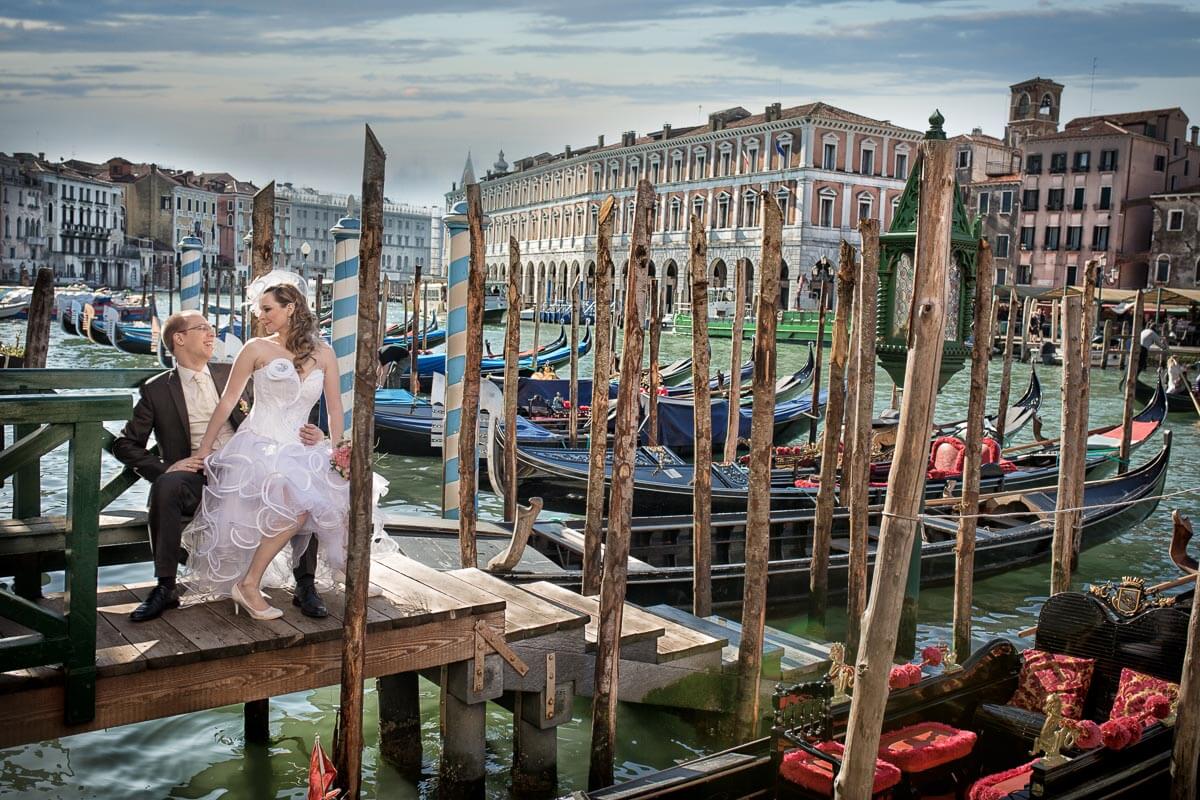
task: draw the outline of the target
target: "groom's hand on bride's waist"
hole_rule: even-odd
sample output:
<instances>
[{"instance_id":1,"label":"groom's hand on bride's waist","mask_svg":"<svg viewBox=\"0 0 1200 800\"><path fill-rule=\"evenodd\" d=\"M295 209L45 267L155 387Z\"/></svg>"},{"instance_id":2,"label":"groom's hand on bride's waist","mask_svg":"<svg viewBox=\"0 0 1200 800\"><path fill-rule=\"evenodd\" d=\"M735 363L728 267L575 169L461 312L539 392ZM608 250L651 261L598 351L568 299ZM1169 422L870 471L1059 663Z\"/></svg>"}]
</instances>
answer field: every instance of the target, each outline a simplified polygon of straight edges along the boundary
<instances>
[{"instance_id":1,"label":"groom's hand on bride's waist","mask_svg":"<svg viewBox=\"0 0 1200 800\"><path fill-rule=\"evenodd\" d=\"M313 446L322 442L325 437L323 431L317 426L309 423L302 426L299 430L299 437L301 442L307 446Z\"/></svg>"},{"instance_id":2,"label":"groom's hand on bride's waist","mask_svg":"<svg viewBox=\"0 0 1200 800\"><path fill-rule=\"evenodd\" d=\"M179 460L167 468L166 472L184 471L195 472L201 472L203 468L203 459L194 455Z\"/></svg>"}]
</instances>

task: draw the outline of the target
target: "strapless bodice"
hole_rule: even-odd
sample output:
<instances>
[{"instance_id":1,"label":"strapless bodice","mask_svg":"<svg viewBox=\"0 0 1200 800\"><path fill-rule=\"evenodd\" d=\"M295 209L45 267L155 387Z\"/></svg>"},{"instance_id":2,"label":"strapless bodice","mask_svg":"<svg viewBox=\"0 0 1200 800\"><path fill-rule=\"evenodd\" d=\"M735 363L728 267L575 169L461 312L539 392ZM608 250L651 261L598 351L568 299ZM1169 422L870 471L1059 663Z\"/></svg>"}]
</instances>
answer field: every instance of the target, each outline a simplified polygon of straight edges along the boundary
<instances>
[{"instance_id":1,"label":"strapless bodice","mask_svg":"<svg viewBox=\"0 0 1200 800\"><path fill-rule=\"evenodd\" d=\"M311 409L321 396L324 380L313 377L319 375L323 377L323 370L314 367L302 380L289 358L275 358L253 373L254 402L249 414L238 430L247 430L282 443L299 442L299 430L308 420Z\"/></svg>"}]
</instances>

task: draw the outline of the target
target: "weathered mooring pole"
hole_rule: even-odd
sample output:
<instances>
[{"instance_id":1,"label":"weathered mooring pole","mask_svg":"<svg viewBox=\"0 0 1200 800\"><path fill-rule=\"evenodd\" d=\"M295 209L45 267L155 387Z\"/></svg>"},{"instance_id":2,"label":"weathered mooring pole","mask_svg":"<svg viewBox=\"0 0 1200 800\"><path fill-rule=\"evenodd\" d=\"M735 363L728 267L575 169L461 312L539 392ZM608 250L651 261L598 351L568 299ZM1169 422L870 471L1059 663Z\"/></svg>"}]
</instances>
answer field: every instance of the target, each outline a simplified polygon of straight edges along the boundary
<instances>
[{"instance_id":1,"label":"weathered mooring pole","mask_svg":"<svg viewBox=\"0 0 1200 800\"><path fill-rule=\"evenodd\" d=\"M506 328L504 350L504 392L505 406L504 429L504 480L505 520L516 524L518 512L517 479L517 399L519 382L518 367L519 363L520 311L521 300L520 283L521 264L519 244L515 237L509 236L509 263L508 268Z\"/></svg>"},{"instance_id":2,"label":"weathered mooring pole","mask_svg":"<svg viewBox=\"0 0 1200 800\"><path fill-rule=\"evenodd\" d=\"M723 462L728 463L736 462L740 427L741 358L747 286L746 273L747 260L740 257L735 263L735 306L731 332L731 347L726 430L723 451Z\"/></svg>"},{"instance_id":3,"label":"weathered mooring pole","mask_svg":"<svg viewBox=\"0 0 1200 800\"><path fill-rule=\"evenodd\" d=\"M420 388L419 375L418 354L419 350L418 343L419 326L416 317L416 311L420 307L422 271L422 267L419 263L415 268L412 294L413 304L413 315L408 320L410 327L410 350L409 354L410 368L410 385L409 389L415 400Z\"/></svg>"},{"instance_id":4,"label":"weathered mooring pole","mask_svg":"<svg viewBox=\"0 0 1200 800\"><path fill-rule=\"evenodd\" d=\"M822 446L819 489L817 495L810 577L809 624L817 629L824 629L828 600L828 564L832 532L834 494L838 479L839 456L845 401L845 370L849 347L848 324L854 301L856 259L853 247L843 239L841 243L837 276L837 307L835 312L833 338L829 367L829 381Z\"/></svg>"},{"instance_id":5,"label":"weathered mooring pole","mask_svg":"<svg viewBox=\"0 0 1200 800\"><path fill-rule=\"evenodd\" d=\"M616 718L620 640L628 565L630 526L632 512L634 467L636 462L638 397L644 339L643 323L646 315L651 218L656 192L647 179L638 182L624 303L624 331L609 507L609 518L601 587L593 704L592 753L589 771L589 788L597 788L612 785L616 738Z\"/></svg>"},{"instance_id":6,"label":"weathered mooring pole","mask_svg":"<svg viewBox=\"0 0 1200 800\"><path fill-rule=\"evenodd\" d=\"M367 125L363 172L362 232L359 251L358 289L360 310L353 385L354 400L353 411L354 419L351 458L349 534L347 543L345 608L344 612L340 704L334 761L338 771L338 780L347 800L357 800L360 791L363 738L363 683L365 676L366 605L370 565L370 548L373 531L373 481L374 405L378 356L378 306L380 263L382 250L383 198L385 154L371 130Z\"/></svg>"},{"instance_id":7,"label":"weathered mooring pole","mask_svg":"<svg viewBox=\"0 0 1200 800\"><path fill-rule=\"evenodd\" d=\"M1070 590L1073 541L1080 518L1077 499L1082 497L1084 464L1082 460L1085 442L1077 443L1078 424L1075 419L1079 412L1077 406L1082 379L1080 336L1081 330L1081 302L1078 296L1064 297L1064 316L1062 350L1062 382L1061 395L1062 411L1061 424L1062 434L1059 445L1059 471L1054 530L1052 544L1051 595Z\"/></svg>"},{"instance_id":8,"label":"weathered mooring pole","mask_svg":"<svg viewBox=\"0 0 1200 800\"><path fill-rule=\"evenodd\" d=\"M994 271L991 247L984 238L979 244L975 284L976 290L973 333L974 339L971 369L971 379L965 444L966 448L962 476L963 482L961 510L957 536L953 623L953 652L965 658L971 651L971 635L975 542L977 526L976 514L979 503L979 488L984 408L987 396L988 370L988 354L991 349L992 337L991 329Z\"/></svg>"},{"instance_id":9,"label":"weathered mooring pole","mask_svg":"<svg viewBox=\"0 0 1200 800\"><path fill-rule=\"evenodd\" d=\"M1139 289L1136 294L1133 317L1130 327L1123 402L1122 431L1119 451L1118 472L1122 474L1129 470L1132 430L1132 421L1134 413L1135 392L1139 357L1140 338L1144 317L1144 292Z\"/></svg>"},{"instance_id":10,"label":"weathered mooring pole","mask_svg":"<svg viewBox=\"0 0 1200 800\"><path fill-rule=\"evenodd\" d=\"M848 724L843 767L835 779L835 797L847 800L871 796L876 757L888 691L888 677L897 642L906 583L926 477L924 469L894 469L890 473L868 610L858 649L855 689ZM954 196L953 144L943 139L927 139L921 142L921 170L917 244L911 321L903 403L893 463L913 465L927 464L947 312L948 271Z\"/></svg>"},{"instance_id":11,"label":"weathered mooring pole","mask_svg":"<svg viewBox=\"0 0 1200 800\"><path fill-rule=\"evenodd\" d=\"M270 272L274 265L274 252L275 181L271 181L254 195L252 210L252 223L251 280L256 279ZM251 335L255 337L265 336L266 332L262 322L255 315L251 322ZM337 339L337 332L333 331L333 337ZM352 361L346 366L352 369ZM349 406L345 408L349 415ZM348 211L347 216L352 216Z\"/></svg>"},{"instance_id":12,"label":"weathered mooring pole","mask_svg":"<svg viewBox=\"0 0 1200 800\"><path fill-rule=\"evenodd\" d=\"M647 443L653 447L659 445L658 423L659 354L662 324L660 302L660 287L657 279L651 279L650 284L649 362L648 371L648 380L649 390L647 402Z\"/></svg>"},{"instance_id":13,"label":"weathered mooring pole","mask_svg":"<svg viewBox=\"0 0 1200 800\"><path fill-rule=\"evenodd\" d=\"M605 465L608 442L608 428L609 388L612 371L611 363L612 343L610 332L612 327L613 267L611 246L614 224L615 198L610 194L603 202L598 213L598 234L596 240L596 311L593 348L593 384L589 431L589 475L586 502L585 537L582 584L583 595L594 595L600 592L602 571L601 548L601 530L605 507Z\"/></svg>"},{"instance_id":14,"label":"weathered mooring pole","mask_svg":"<svg viewBox=\"0 0 1200 800\"><path fill-rule=\"evenodd\" d=\"M459 464L459 492L458 496L460 555L463 568L477 567L477 478L478 456L477 452L482 350L485 261L485 227L488 221L482 212L481 192L478 182L473 179L465 185L470 249L466 281L458 286L460 293L465 294L466 320L458 460Z\"/></svg>"},{"instance_id":15,"label":"weathered mooring pole","mask_svg":"<svg viewBox=\"0 0 1200 800\"><path fill-rule=\"evenodd\" d=\"M848 409L847 420L854 412L849 475L843 479L850 492L848 503L850 513L848 595L847 602L848 624L847 644L852 654L856 654L860 637L862 617L867 603L867 583L870 479L871 475L872 426L875 390L876 314L880 246L878 221L868 219L860 222L861 245L862 249L859 270L859 289L856 294L855 343L850 357L858 364L855 408Z\"/></svg>"},{"instance_id":16,"label":"weathered mooring pole","mask_svg":"<svg viewBox=\"0 0 1200 800\"><path fill-rule=\"evenodd\" d=\"M1011 377L1017 305L1017 295L1015 289L1010 287L1005 338L1001 376L1000 380L996 432L998 444L1003 448L1005 443L1008 408L1011 386Z\"/></svg>"},{"instance_id":17,"label":"weathered mooring pole","mask_svg":"<svg viewBox=\"0 0 1200 800\"><path fill-rule=\"evenodd\" d=\"M710 361L708 327L708 290L707 239L702 219L693 213L690 230L690 266L693 331L692 350L693 361L692 382L694 389L694 426L695 430L693 504L693 615L707 618L712 612L711 568L712 564L711 539L712 439L712 406L709 382Z\"/></svg>"},{"instance_id":18,"label":"weathered mooring pole","mask_svg":"<svg viewBox=\"0 0 1200 800\"><path fill-rule=\"evenodd\" d=\"M818 423L821 416L820 412L819 399L821 385L824 341L826 322L825 308L827 301L827 288L830 282L822 280L819 290L819 309L818 330L816 340L816 357L810 407L811 421L809 431L809 441L811 445L816 443Z\"/></svg>"},{"instance_id":19,"label":"weathered mooring pole","mask_svg":"<svg viewBox=\"0 0 1200 800\"><path fill-rule=\"evenodd\" d=\"M758 290L754 351L753 404L751 428L749 491L746 521L745 572L734 723L736 736L742 741L755 737L759 718L759 688L765 620L769 554L772 448L774 424L777 343L776 339L779 277L781 261L782 212L774 198L768 196L763 199L761 269Z\"/></svg>"}]
</instances>

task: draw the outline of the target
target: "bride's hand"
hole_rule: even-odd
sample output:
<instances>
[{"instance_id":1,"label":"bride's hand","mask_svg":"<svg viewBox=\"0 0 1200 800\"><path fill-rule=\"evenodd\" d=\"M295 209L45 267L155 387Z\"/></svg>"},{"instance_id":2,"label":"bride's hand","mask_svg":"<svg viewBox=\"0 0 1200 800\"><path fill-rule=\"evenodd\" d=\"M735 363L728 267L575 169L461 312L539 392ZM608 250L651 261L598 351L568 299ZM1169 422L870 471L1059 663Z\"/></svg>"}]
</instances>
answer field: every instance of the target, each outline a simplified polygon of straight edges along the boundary
<instances>
[{"instance_id":1,"label":"bride's hand","mask_svg":"<svg viewBox=\"0 0 1200 800\"><path fill-rule=\"evenodd\" d=\"M325 439L324 434L318 426L311 424L304 424L299 431L299 438L303 444L310 447L321 443Z\"/></svg>"},{"instance_id":2,"label":"bride's hand","mask_svg":"<svg viewBox=\"0 0 1200 800\"><path fill-rule=\"evenodd\" d=\"M213 451L212 448L206 448L202 446L194 453L192 457L199 460L202 464Z\"/></svg>"}]
</instances>

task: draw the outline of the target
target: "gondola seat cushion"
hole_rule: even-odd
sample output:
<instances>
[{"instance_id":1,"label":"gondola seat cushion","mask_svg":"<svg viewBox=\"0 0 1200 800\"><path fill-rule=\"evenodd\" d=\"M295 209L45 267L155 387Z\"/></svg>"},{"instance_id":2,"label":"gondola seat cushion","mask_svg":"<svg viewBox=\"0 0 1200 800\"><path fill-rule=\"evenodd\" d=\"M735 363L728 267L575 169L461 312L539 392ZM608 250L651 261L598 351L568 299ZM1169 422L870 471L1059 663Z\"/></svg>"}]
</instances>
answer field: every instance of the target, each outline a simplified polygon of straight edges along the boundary
<instances>
[{"instance_id":1,"label":"gondola seat cushion","mask_svg":"<svg viewBox=\"0 0 1200 800\"><path fill-rule=\"evenodd\" d=\"M1125 667L1121 671L1117 693L1108 719L1130 716L1141 717L1147 726L1160 718L1161 709L1157 708L1164 697L1169 705L1178 701L1180 685Z\"/></svg>"},{"instance_id":2,"label":"gondola seat cushion","mask_svg":"<svg viewBox=\"0 0 1200 800\"><path fill-rule=\"evenodd\" d=\"M1016 792L1022 791L1028 788L1032 775L1033 765L1040 759L1035 759L1025 764L1002 772L986 776L976 781L971 787L968 794L968 800L1001 800Z\"/></svg>"},{"instance_id":3,"label":"gondola seat cushion","mask_svg":"<svg viewBox=\"0 0 1200 800\"><path fill-rule=\"evenodd\" d=\"M970 754L976 742L977 736L973 731L960 730L944 724L930 721L917 723L897 730L883 733L880 740L879 758L897 767L905 774L924 772L966 757Z\"/></svg>"},{"instance_id":4,"label":"gondola seat cushion","mask_svg":"<svg viewBox=\"0 0 1200 800\"><path fill-rule=\"evenodd\" d=\"M1030 648L1022 653L1022 664L1017 689L1008 704L1031 711L1042 712L1049 694L1058 693L1062 701L1062 716L1073 719L1081 719L1095 667L1095 660L1053 653Z\"/></svg>"},{"instance_id":5,"label":"gondola seat cushion","mask_svg":"<svg viewBox=\"0 0 1200 800\"><path fill-rule=\"evenodd\" d=\"M784 754L780 770L781 778L814 794L833 796L833 768L831 764L797 747ZM885 761L877 759L873 784L872 793L876 794L889 790L900 782L902 776L899 768ZM828 741L815 745L819 750L840 759L844 753L844 745L835 741Z\"/></svg>"}]
</instances>

